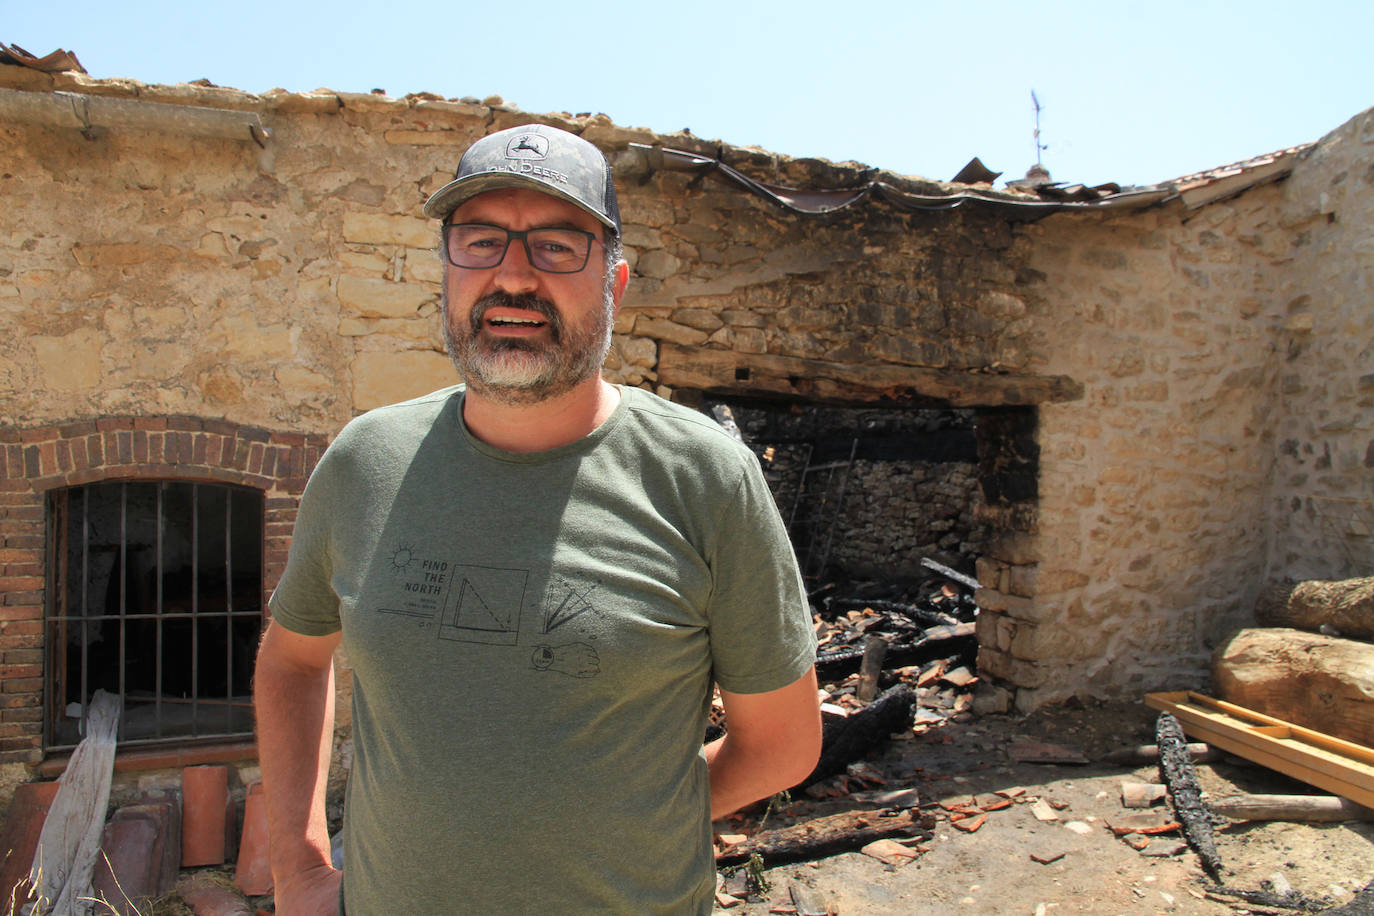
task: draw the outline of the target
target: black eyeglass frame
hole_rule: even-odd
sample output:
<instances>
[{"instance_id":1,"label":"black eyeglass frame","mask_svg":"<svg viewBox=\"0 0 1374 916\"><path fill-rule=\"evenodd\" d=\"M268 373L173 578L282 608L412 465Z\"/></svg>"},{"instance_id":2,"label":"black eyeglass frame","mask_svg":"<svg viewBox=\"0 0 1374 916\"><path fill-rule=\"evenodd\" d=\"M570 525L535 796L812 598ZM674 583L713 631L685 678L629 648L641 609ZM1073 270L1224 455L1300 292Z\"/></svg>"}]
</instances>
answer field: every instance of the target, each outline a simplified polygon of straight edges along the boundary
<instances>
[{"instance_id":1,"label":"black eyeglass frame","mask_svg":"<svg viewBox=\"0 0 1374 916\"><path fill-rule=\"evenodd\" d=\"M503 263L512 242L518 239L524 248L527 261L536 271L554 274L575 274L585 269L589 261L593 242L605 248L605 243L594 233L574 228L558 226L537 227L521 231L486 223L443 224L442 231L443 256L446 263L467 270L481 270L494 269ZM477 227L503 231L506 235L506 241L499 258L494 263L478 266L469 266L456 263L452 257L449 240L452 230L465 227ZM575 268L564 270L555 270L539 266L529 244L528 235L548 231L568 233L586 237L589 241L580 264Z\"/></svg>"}]
</instances>

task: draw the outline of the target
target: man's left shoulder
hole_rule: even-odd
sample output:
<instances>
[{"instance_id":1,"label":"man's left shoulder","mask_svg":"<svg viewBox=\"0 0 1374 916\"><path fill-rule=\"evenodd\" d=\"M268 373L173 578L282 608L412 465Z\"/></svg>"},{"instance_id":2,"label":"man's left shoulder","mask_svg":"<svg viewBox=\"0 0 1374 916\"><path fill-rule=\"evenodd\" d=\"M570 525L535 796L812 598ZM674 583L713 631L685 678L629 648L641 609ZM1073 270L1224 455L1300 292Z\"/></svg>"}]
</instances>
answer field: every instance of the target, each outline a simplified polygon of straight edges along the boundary
<instances>
[{"instance_id":1,"label":"man's left shoulder","mask_svg":"<svg viewBox=\"0 0 1374 916\"><path fill-rule=\"evenodd\" d=\"M722 458L733 457L737 460L753 456L752 452L739 440L734 437L710 416L686 406L672 402L641 388L623 388L627 408L638 426L654 437L661 447L686 450L696 453L708 453Z\"/></svg>"}]
</instances>

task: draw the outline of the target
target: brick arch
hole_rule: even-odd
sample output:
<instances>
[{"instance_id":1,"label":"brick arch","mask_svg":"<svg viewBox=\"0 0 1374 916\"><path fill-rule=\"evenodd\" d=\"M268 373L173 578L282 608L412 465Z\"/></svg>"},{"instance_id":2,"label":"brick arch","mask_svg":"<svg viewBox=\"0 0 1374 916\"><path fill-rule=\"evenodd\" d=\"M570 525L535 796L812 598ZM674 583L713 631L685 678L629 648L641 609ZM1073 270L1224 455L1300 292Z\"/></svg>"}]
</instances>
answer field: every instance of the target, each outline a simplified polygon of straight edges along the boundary
<instances>
[{"instance_id":1,"label":"brick arch","mask_svg":"<svg viewBox=\"0 0 1374 916\"><path fill-rule=\"evenodd\" d=\"M264 494L264 601L282 573L301 493L328 440L324 436L271 430L221 420L182 416L154 417L110 417L53 425L0 427L0 762L38 763L42 756L44 613L46 598L46 496L50 490L110 480L169 479L214 481L255 488Z\"/></svg>"}]
</instances>

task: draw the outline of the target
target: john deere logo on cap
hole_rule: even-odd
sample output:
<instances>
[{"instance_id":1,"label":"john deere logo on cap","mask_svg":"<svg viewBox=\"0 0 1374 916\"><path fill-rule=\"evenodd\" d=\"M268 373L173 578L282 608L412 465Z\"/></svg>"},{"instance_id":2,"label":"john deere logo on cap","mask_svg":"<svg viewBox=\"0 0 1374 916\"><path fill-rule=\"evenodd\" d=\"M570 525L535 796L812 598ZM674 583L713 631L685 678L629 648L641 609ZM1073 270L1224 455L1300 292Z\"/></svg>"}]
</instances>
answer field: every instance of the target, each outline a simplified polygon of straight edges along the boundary
<instances>
[{"instance_id":1,"label":"john deere logo on cap","mask_svg":"<svg viewBox=\"0 0 1374 916\"><path fill-rule=\"evenodd\" d=\"M548 153L549 142L547 138L536 134L521 134L512 139L507 145L506 157L510 159L544 159Z\"/></svg>"}]
</instances>

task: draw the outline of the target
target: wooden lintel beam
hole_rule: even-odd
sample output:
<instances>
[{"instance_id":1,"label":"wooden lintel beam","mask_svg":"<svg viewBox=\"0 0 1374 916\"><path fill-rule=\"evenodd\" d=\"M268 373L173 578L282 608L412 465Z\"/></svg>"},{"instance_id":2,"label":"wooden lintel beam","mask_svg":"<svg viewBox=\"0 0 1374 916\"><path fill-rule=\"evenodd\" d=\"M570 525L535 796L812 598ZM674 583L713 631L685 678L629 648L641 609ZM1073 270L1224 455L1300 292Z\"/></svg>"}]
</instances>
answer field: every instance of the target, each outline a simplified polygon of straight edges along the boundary
<instances>
[{"instance_id":1,"label":"wooden lintel beam","mask_svg":"<svg viewBox=\"0 0 1374 916\"><path fill-rule=\"evenodd\" d=\"M658 348L658 381L672 388L695 389L718 394L791 396L824 402L875 401L924 403L955 407L1027 406L1041 403L1074 400L1083 397L1083 385L1065 376L1033 376L900 366L888 364L846 364L792 357L683 346L663 341Z\"/></svg>"}]
</instances>

